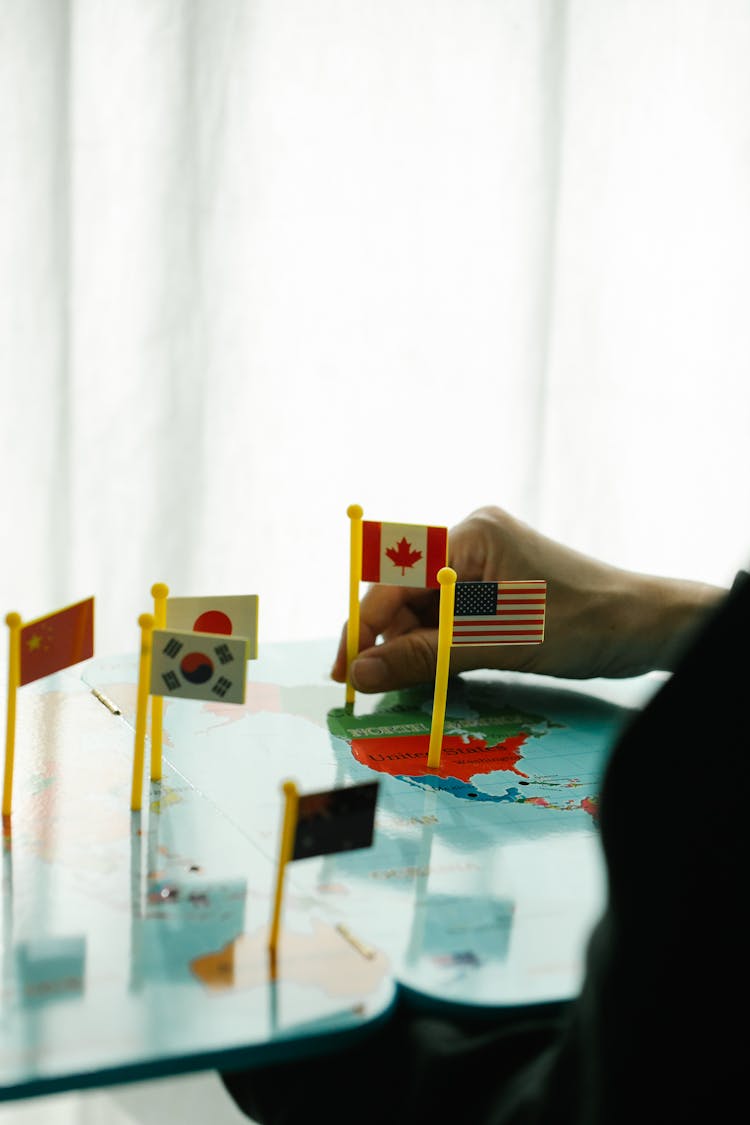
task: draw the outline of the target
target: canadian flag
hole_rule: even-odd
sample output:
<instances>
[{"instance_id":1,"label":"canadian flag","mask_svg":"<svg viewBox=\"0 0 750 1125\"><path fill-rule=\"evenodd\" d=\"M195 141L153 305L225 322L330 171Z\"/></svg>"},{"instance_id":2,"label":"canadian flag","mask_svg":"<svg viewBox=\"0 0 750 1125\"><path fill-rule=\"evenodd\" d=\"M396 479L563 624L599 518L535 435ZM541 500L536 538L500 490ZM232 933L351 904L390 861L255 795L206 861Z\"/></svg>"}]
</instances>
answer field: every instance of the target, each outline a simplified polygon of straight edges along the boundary
<instances>
[{"instance_id":1,"label":"canadian flag","mask_svg":"<svg viewBox=\"0 0 750 1125\"><path fill-rule=\"evenodd\" d=\"M362 581L419 588L439 588L437 577L438 570L447 565L447 528L420 525L362 521Z\"/></svg>"}]
</instances>

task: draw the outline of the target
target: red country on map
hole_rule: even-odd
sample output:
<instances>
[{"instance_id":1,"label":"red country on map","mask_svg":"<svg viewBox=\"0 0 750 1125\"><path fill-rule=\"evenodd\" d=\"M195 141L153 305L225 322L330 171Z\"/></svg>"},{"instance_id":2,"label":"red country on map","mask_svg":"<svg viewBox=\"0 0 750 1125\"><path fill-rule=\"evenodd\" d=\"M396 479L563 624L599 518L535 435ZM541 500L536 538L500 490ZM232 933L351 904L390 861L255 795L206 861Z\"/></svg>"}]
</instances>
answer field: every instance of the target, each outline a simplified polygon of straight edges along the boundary
<instances>
[{"instance_id":1,"label":"red country on map","mask_svg":"<svg viewBox=\"0 0 750 1125\"><path fill-rule=\"evenodd\" d=\"M461 735L448 735L443 737L439 767L429 770L430 774L445 778L454 778L468 783L473 776L498 771L509 771L525 779L528 775L516 767L521 755L521 748L529 736L525 732L507 737L494 745L488 746L483 738ZM353 755L357 761L371 769L397 776L423 776L428 771L427 762L429 746L429 734L380 738L352 739L351 746Z\"/></svg>"}]
</instances>

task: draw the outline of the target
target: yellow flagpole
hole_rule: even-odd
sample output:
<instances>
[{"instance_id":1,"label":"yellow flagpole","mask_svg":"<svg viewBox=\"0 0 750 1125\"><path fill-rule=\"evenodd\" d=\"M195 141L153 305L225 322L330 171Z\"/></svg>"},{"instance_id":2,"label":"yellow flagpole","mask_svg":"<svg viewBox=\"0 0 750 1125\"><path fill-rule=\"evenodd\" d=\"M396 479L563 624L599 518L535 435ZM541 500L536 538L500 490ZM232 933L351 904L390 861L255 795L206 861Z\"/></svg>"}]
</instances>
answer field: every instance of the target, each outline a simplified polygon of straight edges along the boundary
<instances>
[{"instance_id":1,"label":"yellow flagpole","mask_svg":"<svg viewBox=\"0 0 750 1125\"><path fill-rule=\"evenodd\" d=\"M154 617L150 614L141 614L138 619L138 623L141 628L141 648L140 653L134 754L131 799L131 811L140 811L142 802L146 726L150 679L150 673L152 642L152 634L154 626Z\"/></svg>"},{"instance_id":2,"label":"yellow flagpole","mask_svg":"<svg viewBox=\"0 0 750 1125\"><path fill-rule=\"evenodd\" d=\"M440 597L437 662L430 738L427 764L429 768L438 768L440 764L449 672L451 643L455 601L455 585L457 577L456 571L449 567L443 567L438 572L437 577L440 584Z\"/></svg>"},{"instance_id":3,"label":"yellow flagpole","mask_svg":"<svg viewBox=\"0 0 750 1125\"><path fill-rule=\"evenodd\" d=\"M21 618L18 613L8 613L5 620L9 633L8 690L7 694L6 737L2 815L4 821L10 817L12 804L12 787L13 783L17 690L20 678L20 644Z\"/></svg>"},{"instance_id":4,"label":"yellow flagpole","mask_svg":"<svg viewBox=\"0 0 750 1125\"><path fill-rule=\"evenodd\" d=\"M273 914L268 943L271 977L276 979L277 961L277 950L285 870L291 856L294 837L296 832L299 796L295 783L289 780L283 783L282 790L285 796L284 818L280 845Z\"/></svg>"},{"instance_id":5,"label":"yellow flagpole","mask_svg":"<svg viewBox=\"0 0 750 1125\"><path fill-rule=\"evenodd\" d=\"M349 676L350 666L358 654L360 625L359 606L359 591L362 569L362 522L363 510L361 506L355 504L348 506L347 513L351 521L350 534L350 574L349 613L347 625L347 662L346 705L354 704L355 692Z\"/></svg>"},{"instance_id":6,"label":"yellow flagpole","mask_svg":"<svg viewBox=\"0 0 750 1125\"><path fill-rule=\"evenodd\" d=\"M163 696L151 696L151 754L150 765L152 781L159 781L162 777L162 743L163 721ZM166 602L169 592L169 587L163 583L155 583L151 588L151 593L154 599L154 628L163 629L166 625Z\"/></svg>"}]
</instances>

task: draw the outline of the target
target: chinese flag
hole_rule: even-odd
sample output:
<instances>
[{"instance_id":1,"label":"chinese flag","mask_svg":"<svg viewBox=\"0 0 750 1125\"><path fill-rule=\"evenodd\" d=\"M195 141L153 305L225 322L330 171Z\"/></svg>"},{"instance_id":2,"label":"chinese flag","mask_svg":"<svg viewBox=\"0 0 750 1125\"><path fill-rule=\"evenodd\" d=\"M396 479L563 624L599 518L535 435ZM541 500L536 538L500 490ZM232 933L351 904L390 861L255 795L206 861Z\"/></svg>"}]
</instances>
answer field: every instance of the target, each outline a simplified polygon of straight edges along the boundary
<instances>
[{"instance_id":1,"label":"chinese flag","mask_svg":"<svg viewBox=\"0 0 750 1125\"><path fill-rule=\"evenodd\" d=\"M93 652L94 601L93 597L23 625L20 634L20 671L19 684L23 685L56 672L91 657Z\"/></svg>"}]
</instances>

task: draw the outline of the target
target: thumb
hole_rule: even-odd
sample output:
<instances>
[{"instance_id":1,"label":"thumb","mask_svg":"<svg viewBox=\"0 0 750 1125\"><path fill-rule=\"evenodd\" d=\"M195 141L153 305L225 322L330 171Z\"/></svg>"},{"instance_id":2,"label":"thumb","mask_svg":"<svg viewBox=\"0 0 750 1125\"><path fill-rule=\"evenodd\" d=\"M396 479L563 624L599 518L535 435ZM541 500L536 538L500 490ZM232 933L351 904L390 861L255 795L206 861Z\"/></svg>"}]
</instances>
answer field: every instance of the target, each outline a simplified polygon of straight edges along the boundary
<instances>
[{"instance_id":1,"label":"thumb","mask_svg":"<svg viewBox=\"0 0 750 1125\"><path fill-rule=\"evenodd\" d=\"M352 663L350 669L350 676L353 688L364 693L387 691L434 681L436 672L438 633L436 629L416 629L391 640L362 651Z\"/></svg>"}]
</instances>

